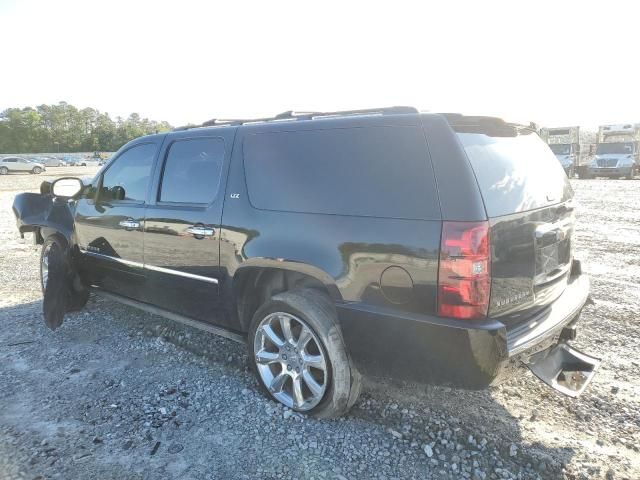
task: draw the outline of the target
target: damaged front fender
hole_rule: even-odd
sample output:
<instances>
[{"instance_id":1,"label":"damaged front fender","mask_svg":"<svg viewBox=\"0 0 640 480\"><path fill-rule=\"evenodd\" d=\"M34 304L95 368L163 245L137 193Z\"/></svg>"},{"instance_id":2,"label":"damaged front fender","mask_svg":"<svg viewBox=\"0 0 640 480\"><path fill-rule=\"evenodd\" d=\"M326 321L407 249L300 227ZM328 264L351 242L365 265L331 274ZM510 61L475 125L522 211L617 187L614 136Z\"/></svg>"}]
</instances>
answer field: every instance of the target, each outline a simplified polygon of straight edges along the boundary
<instances>
[{"instance_id":1,"label":"damaged front fender","mask_svg":"<svg viewBox=\"0 0 640 480\"><path fill-rule=\"evenodd\" d=\"M35 236L35 243L44 243L41 260L41 277L43 263L47 268L47 280L43 282L43 314L46 325L53 330L62 324L65 313L81 309L87 301L90 292L78 274L73 253L74 239L74 219L75 203L44 192L40 194L30 193L23 193L16 196L13 205L18 229L23 236L25 232L33 232Z\"/></svg>"},{"instance_id":2,"label":"damaged front fender","mask_svg":"<svg viewBox=\"0 0 640 480\"><path fill-rule=\"evenodd\" d=\"M40 241L36 243L41 243L44 238L56 232L66 239L69 246L73 244L72 240L74 229L74 220L72 206L68 201L57 199L49 194L23 193L17 195L14 200L13 207L13 211L16 217L17 227L22 237L25 232L33 232L40 233Z\"/></svg>"}]
</instances>

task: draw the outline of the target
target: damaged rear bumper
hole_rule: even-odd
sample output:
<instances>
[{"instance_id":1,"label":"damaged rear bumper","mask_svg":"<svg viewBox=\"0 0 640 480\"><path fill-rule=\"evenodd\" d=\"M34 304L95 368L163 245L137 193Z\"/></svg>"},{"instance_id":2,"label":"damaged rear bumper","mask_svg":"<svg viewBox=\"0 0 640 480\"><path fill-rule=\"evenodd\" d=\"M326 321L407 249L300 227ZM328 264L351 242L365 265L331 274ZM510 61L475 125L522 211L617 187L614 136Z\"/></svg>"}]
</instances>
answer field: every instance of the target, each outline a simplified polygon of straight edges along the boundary
<instances>
[{"instance_id":1,"label":"damaged rear bumper","mask_svg":"<svg viewBox=\"0 0 640 480\"><path fill-rule=\"evenodd\" d=\"M516 325L506 325L497 319L470 321L457 320L428 315L406 313L360 304L337 304L336 307L344 340L350 355L359 370L366 375L406 380L412 382L450 385L470 389L482 389L521 374L523 365L536 364L553 353L555 347L575 338L577 322L583 307L589 300L589 277L582 272L579 261L574 261L567 287L558 299L533 317ZM558 375L552 378L550 374L545 376L553 387L562 383ZM560 371L568 372L563 366Z\"/></svg>"},{"instance_id":2,"label":"damaged rear bumper","mask_svg":"<svg viewBox=\"0 0 640 480\"><path fill-rule=\"evenodd\" d=\"M571 347L565 343L560 343L552 349L539 353L532 357L527 365L533 374L549 386L562 393L571 397L577 397L582 393L591 381L600 365L601 360L583 353Z\"/></svg>"}]
</instances>

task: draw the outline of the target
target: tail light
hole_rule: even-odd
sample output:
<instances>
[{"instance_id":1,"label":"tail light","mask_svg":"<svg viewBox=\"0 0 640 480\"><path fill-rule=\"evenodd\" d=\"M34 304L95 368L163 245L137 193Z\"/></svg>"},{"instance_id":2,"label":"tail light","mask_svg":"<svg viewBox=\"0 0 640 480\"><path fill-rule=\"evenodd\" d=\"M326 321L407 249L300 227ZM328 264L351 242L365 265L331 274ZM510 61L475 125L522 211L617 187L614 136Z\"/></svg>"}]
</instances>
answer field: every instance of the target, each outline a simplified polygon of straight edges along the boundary
<instances>
[{"instance_id":1,"label":"tail light","mask_svg":"<svg viewBox=\"0 0 640 480\"><path fill-rule=\"evenodd\" d=\"M488 311L491 279L490 274L489 222L443 222L438 277L438 314L442 316L464 319L477 319L486 317Z\"/></svg>"}]
</instances>

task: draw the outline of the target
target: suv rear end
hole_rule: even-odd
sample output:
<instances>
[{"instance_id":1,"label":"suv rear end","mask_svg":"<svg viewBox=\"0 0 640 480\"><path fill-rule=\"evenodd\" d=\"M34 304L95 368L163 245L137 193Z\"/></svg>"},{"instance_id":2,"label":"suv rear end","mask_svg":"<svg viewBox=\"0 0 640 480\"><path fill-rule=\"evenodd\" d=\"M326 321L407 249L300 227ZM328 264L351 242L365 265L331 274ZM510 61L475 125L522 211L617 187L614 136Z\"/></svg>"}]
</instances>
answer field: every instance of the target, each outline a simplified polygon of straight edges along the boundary
<instances>
[{"instance_id":1,"label":"suv rear end","mask_svg":"<svg viewBox=\"0 0 640 480\"><path fill-rule=\"evenodd\" d=\"M419 315L383 312L372 322L390 346L375 345L394 360L385 365L392 375L420 381L452 384L469 388L482 388L499 381L521 363L528 364L542 380L569 395L579 394L591 378L598 364L596 360L576 360L578 354L563 343L575 337L575 324L589 296L589 283L573 253L573 235L575 224L573 193L568 178L552 152L533 130L494 118L454 115L422 114L422 121L435 176L442 215L442 224L437 283L437 310ZM346 337L356 343L354 322L363 328L365 320L348 307ZM379 362L354 345L355 355L364 371L381 368ZM567 368L578 363L583 379L567 387Z\"/></svg>"}]
</instances>

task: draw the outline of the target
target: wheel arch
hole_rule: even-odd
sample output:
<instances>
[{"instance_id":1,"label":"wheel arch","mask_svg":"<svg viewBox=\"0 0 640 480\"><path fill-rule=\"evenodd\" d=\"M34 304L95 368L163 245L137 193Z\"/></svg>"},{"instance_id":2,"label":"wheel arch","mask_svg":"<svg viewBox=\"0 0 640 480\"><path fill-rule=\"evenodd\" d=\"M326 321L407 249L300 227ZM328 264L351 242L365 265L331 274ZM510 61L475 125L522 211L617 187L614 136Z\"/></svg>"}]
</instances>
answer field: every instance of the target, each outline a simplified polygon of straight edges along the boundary
<instances>
[{"instance_id":1,"label":"wheel arch","mask_svg":"<svg viewBox=\"0 0 640 480\"><path fill-rule=\"evenodd\" d=\"M253 315L262 304L274 295L288 291L304 288L312 288L323 292L334 302L342 302L342 297L334 281L327 273L316 267L301 263L263 259L256 259L245 264L235 272L232 282L232 292L235 302L240 327L242 331L248 331Z\"/></svg>"}]
</instances>

